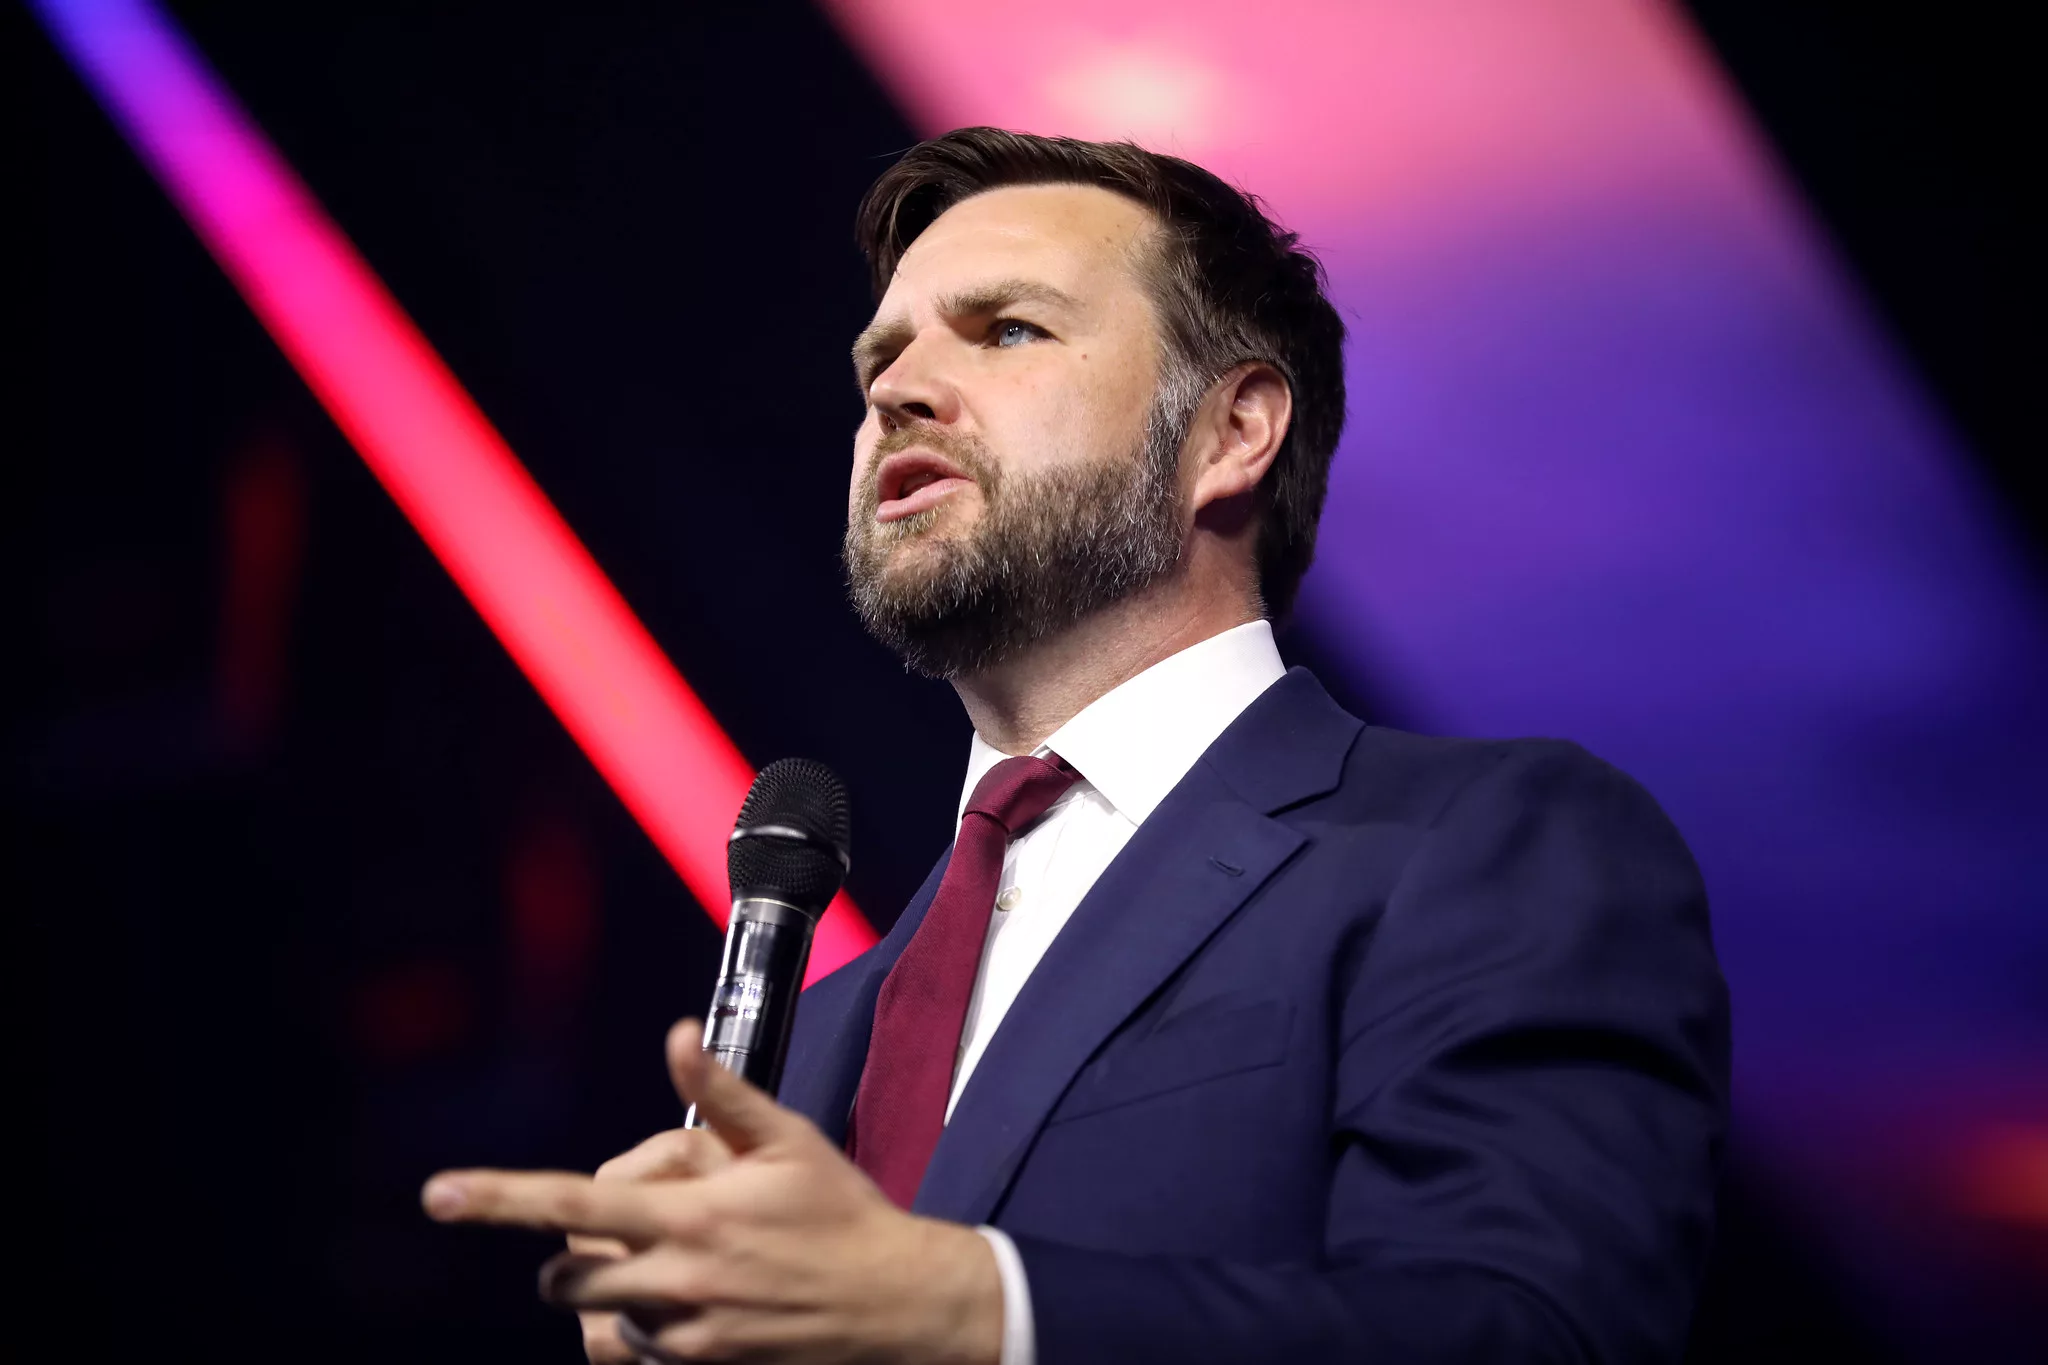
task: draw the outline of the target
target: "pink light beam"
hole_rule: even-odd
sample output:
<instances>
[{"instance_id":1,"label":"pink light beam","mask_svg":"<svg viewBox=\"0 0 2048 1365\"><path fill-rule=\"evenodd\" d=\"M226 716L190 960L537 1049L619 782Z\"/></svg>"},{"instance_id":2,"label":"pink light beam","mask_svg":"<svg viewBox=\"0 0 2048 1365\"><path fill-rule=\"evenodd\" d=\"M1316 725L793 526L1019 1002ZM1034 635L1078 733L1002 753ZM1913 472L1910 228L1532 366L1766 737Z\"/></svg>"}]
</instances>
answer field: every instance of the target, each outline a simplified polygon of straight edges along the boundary
<instances>
[{"instance_id":1,"label":"pink light beam","mask_svg":"<svg viewBox=\"0 0 2048 1365\"><path fill-rule=\"evenodd\" d=\"M721 928L729 913L724 843L754 772L451 372L343 234L170 20L148 0L34 0L41 21L313 392L548 704ZM874 942L874 932L843 893L821 922L810 962L810 980L831 971Z\"/></svg>"}]
</instances>

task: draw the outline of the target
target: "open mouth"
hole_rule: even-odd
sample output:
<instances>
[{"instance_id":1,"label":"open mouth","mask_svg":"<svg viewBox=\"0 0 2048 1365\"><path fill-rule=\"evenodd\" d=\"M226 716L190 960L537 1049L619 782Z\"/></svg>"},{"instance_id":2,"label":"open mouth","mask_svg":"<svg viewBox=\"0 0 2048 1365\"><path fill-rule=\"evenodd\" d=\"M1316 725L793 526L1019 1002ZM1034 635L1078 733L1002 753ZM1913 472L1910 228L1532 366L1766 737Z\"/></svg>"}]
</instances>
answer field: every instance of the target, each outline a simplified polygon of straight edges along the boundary
<instances>
[{"instance_id":1,"label":"open mouth","mask_svg":"<svg viewBox=\"0 0 2048 1365\"><path fill-rule=\"evenodd\" d=\"M878 501L876 521L891 522L915 515L935 506L951 493L972 485L972 480L955 465L930 451L914 450L891 455L882 464L878 477Z\"/></svg>"}]
</instances>

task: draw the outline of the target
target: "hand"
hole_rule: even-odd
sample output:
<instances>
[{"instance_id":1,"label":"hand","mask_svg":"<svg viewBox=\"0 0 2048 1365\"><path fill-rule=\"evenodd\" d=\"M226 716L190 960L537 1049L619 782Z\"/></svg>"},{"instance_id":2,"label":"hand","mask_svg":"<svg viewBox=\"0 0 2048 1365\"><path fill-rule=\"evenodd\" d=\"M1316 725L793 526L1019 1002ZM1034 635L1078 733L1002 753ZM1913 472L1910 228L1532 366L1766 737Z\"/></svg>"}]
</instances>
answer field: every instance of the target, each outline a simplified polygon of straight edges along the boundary
<instances>
[{"instance_id":1,"label":"hand","mask_svg":"<svg viewBox=\"0 0 2048 1365\"><path fill-rule=\"evenodd\" d=\"M676 1129L660 1133L600 1166L594 1178L599 1181L645 1181L687 1179L709 1174L731 1162L730 1148L709 1129ZM610 1311L587 1311L579 1313L586 1354L592 1365L628 1365L636 1359L636 1352L620 1337L620 1314ZM632 1254L627 1245L615 1239L572 1234L566 1239L571 1252L598 1260L621 1260Z\"/></svg>"},{"instance_id":2,"label":"hand","mask_svg":"<svg viewBox=\"0 0 2048 1365\"><path fill-rule=\"evenodd\" d=\"M876 1361L954 1365L996 1365L1001 1347L1001 1286L992 1251L973 1229L901 1212L810 1123L703 1056L699 1025L685 1020L668 1037L669 1063L680 1093L708 1123L724 1151L666 1134L619 1160L605 1178L550 1172L461 1171L436 1175L423 1190L423 1204L435 1219L559 1230L579 1240L542 1269L542 1293L553 1303L588 1314L619 1313L624 1319L592 1345L610 1353L615 1336L653 1360L752 1360L814 1363Z\"/></svg>"}]
</instances>

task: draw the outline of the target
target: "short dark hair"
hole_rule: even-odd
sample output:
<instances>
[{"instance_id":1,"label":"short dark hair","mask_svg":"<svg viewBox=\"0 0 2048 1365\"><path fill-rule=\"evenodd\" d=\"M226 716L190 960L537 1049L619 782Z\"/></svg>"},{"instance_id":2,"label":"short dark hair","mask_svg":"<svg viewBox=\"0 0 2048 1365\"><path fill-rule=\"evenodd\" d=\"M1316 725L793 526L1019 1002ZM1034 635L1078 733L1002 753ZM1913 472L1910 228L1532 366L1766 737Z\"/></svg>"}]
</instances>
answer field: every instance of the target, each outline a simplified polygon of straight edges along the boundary
<instances>
[{"instance_id":1,"label":"short dark hair","mask_svg":"<svg viewBox=\"0 0 2048 1365\"><path fill-rule=\"evenodd\" d=\"M874 296L879 303L908 245L949 208L984 191L1010 186L1070 183L1105 187L1150 209L1163 229L1148 280L1165 336L1169 377L1176 369L1193 382L1195 398L1236 365L1254 361L1270 364L1287 380L1294 401L1290 430L1259 493L1258 571L1261 596L1271 617L1285 616L1311 560L1331 462L1345 419L1344 325L1325 295L1326 277L1317 258L1265 214L1261 201L1192 163L1126 142L1092 142L972 126L917 144L877 179L858 208L855 236L869 263Z\"/></svg>"}]
</instances>

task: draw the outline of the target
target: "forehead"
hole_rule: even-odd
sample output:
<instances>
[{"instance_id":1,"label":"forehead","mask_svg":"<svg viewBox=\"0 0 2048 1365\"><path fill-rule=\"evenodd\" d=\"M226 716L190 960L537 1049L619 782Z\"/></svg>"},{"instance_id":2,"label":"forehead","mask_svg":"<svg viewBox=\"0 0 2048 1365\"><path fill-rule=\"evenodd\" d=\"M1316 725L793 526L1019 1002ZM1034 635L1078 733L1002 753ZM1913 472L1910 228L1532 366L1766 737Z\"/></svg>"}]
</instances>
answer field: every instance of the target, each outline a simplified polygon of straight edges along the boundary
<instances>
[{"instance_id":1,"label":"forehead","mask_svg":"<svg viewBox=\"0 0 2048 1365\"><path fill-rule=\"evenodd\" d=\"M973 196L947 210L910 244L898 265L880 311L952 290L990 275L1039 279L1086 300L1139 284L1138 267L1155 229L1155 221L1147 209L1122 195L1094 186L1056 184L1002 187Z\"/></svg>"}]
</instances>

